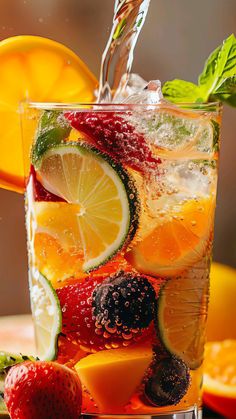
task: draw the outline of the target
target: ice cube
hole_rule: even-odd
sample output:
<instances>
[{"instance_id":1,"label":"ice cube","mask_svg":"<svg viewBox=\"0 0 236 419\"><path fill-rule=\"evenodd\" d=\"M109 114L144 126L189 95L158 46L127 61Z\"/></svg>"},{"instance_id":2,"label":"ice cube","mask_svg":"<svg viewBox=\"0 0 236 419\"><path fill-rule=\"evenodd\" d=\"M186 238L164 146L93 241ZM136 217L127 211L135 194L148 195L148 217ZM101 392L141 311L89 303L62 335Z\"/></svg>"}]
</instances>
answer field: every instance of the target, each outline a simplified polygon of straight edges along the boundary
<instances>
[{"instance_id":1,"label":"ice cube","mask_svg":"<svg viewBox=\"0 0 236 419\"><path fill-rule=\"evenodd\" d=\"M140 91L144 90L148 83L148 82L143 79L142 77L137 74L133 73L129 74L129 76L126 72L122 77L119 86L116 91L113 98L113 102L118 103L120 103L130 96L140 92Z\"/></svg>"},{"instance_id":2,"label":"ice cube","mask_svg":"<svg viewBox=\"0 0 236 419\"><path fill-rule=\"evenodd\" d=\"M153 80L148 83L145 87L145 88L127 97L122 103L139 104L144 104L151 105L161 103L159 102L163 100L163 97L161 89L161 82L158 80Z\"/></svg>"},{"instance_id":3,"label":"ice cube","mask_svg":"<svg viewBox=\"0 0 236 419\"><path fill-rule=\"evenodd\" d=\"M115 103L120 103L143 104L155 104L160 102L163 98L161 90L161 83L159 80L155 80L148 82L143 79L137 74L129 74L131 75L124 74L121 79L120 84L114 96L113 101Z\"/></svg>"}]
</instances>

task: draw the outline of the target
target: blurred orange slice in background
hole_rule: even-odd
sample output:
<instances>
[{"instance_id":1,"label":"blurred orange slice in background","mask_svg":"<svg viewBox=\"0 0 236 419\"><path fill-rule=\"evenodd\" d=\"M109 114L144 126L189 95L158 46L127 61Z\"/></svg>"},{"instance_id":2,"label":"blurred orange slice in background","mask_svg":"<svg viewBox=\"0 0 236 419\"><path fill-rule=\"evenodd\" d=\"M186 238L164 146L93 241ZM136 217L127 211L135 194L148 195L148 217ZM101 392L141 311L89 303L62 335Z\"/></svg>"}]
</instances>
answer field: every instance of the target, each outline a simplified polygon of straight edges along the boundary
<instances>
[{"instance_id":1,"label":"blurred orange slice in background","mask_svg":"<svg viewBox=\"0 0 236 419\"><path fill-rule=\"evenodd\" d=\"M223 415L223 417L228 418L235 419L236 415L236 340L225 340L221 342L207 342L205 349L204 374L204 379L203 390L204 388L203 400L206 405L212 409Z\"/></svg>"},{"instance_id":2,"label":"blurred orange slice in background","mask_svg":"<svg viewBox=\"0 0 236 419\"><path fill-rule=\"evenodd\" d=\"M210 278L210 298L208 311L207 332L207 342L205 347L203 399L206 405L217 412L223 415L223 417L236 419L236 330L235 326L236 310L235 298L236 292L236 270L228 266L213 262L211 267Z\"/></svg>"},{"instance_id":3,"label":"blurred orange slice in background","mask_svg":"<svg viewBox=\"0 0 236 419\"><path fill-rule=\"evenodd\" d=\"M50 39L34 36L23 35L6 39L0 42L0 122L1 126L0 159L0 187L20 192L24 192L24 181L23 158L20 119L19 105L22 101L45 102L88 102L93 100L95 87L97 83L95 78L88 68L75 53L63 45Z\"/></svg>"},{"instance_id":4,"label":"blurred orange slice in background","mask_svg":"<svg viewBox=\"0 0 236 419\"><path fill-rule=\"evenodd\" d=\"M234 319L236 319L236 302L235 298L236 294L236 269L214 262L211 267L210 280L210 302L208 310L207 331L207 341L220 341L226 339L236 339L236 329Z\"/></svg>"}]
</instances>

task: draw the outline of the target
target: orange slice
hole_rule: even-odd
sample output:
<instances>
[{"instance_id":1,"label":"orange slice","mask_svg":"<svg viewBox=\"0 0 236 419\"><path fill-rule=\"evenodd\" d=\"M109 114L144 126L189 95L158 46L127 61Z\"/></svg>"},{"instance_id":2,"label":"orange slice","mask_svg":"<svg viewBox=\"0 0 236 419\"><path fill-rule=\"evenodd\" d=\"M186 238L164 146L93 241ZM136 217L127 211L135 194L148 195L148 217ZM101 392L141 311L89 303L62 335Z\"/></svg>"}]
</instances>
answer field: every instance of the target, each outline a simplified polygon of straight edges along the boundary
<instances>
[{"instance_id":1,"label":"orange slice","mask_svg":"<svg viewBox=\"0 0 236 419\"><path fill-rule=\"evenodd\" d=\"M99 406L105 413L112 412L127 404L130 398L140 384L145 373L152 360L152 348L149 346L135 346L128 348L116 349L101 351L86 357L79 361L75 366L77 372L83 385L88 389L92 396Z\"/></svg>"},{"instance_id":2,"label":"orange slice","mask_svg":"<svg viewBox=\"0 0 236 419\"><path fill-rule=\"evenodd\" d=\"M188 201L172 210L167 218L162 221L158 221L156 226L126 255L127 260L137 269L141 272L155 276L165 276L176 275L187 269L200 260L206 248L212 228L212 224L214 212L215 202L214 197Z\"/></svg>"},{"instance_id":3,"label":"orange slice","mask_svg":"<svg viewBox=\"0 0 236 419\"><path fill-rule=\"evenodd\" d=\"M203 387L204 391L203 398L204 402L211 408L222 414L225 417L234 419L236 412L236 340L227 340L219 342L210 342L206 344L205 352L204 371L204 383Z\"/></svg>"},{"instance_id":4,"label":"orange slice","mask_svg":"<svg viewBox=\"0 0 236 419\"><path fill-rule=\"evenodd\" d=\"M0 186L20 192L24 189L23 151L22 153L19 105L21 101L53 102L85 102L93 100L93 94L97 81L87 67L75 53L63 45L50 39L34 36L17 36L0 41L0 113L1 135L0 172Z\"/></svg>"}]
</instances>

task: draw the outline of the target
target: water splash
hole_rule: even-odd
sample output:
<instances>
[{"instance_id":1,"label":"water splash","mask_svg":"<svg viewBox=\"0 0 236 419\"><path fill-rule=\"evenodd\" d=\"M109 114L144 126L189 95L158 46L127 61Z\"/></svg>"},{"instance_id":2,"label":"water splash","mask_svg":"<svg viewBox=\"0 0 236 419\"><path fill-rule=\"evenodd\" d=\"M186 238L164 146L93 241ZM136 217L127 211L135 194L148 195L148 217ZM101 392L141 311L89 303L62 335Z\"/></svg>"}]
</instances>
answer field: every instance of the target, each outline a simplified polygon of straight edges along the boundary
<instances>
[{"instance_id":1,"label":"water splash","mask_svg":"<svg viewBox=\"0 0 236 419\"><path fill-rule=\"evenodd\" d=\"M127 83L133 61L134 49L140 32L145 21L149 6L151 0L116 0L115 3L113 25L108 42L104 51L101 64L99 88L97 102L111 102L114 94L120 83L122 76L126 73L126 81Z\"/></svg>"}]
</instances>

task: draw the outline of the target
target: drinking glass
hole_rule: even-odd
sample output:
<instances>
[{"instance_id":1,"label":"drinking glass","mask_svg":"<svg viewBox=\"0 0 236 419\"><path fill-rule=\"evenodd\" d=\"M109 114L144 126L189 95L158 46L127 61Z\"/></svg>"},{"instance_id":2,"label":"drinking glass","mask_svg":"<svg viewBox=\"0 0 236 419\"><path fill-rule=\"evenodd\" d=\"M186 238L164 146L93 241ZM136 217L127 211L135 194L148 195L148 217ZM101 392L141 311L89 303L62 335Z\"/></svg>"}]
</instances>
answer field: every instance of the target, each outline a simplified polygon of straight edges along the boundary
<instances>
[{"instance_id":1,"label":"drinking glass","mask_svg":"<svg viewBox=\"0 0 236 419\"><path fill-rule=\"evenodd\" d=\"M211 260L216 193L221 114L221 107L218 103L173 105L163 101L156 105L122 104L66 104L32 103L25 106L22 115L23 146L25 151L26 196L26 223L28 240L30 296L39 358L63 363L77 371L83 387L83 415L95 417L102 415L122 415L136 417L143 415L167 418L198 418L201 414L202 366L209 291L209 272Z\"/></svg>"}]
</instances>

